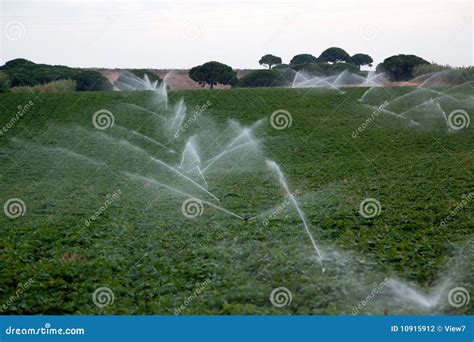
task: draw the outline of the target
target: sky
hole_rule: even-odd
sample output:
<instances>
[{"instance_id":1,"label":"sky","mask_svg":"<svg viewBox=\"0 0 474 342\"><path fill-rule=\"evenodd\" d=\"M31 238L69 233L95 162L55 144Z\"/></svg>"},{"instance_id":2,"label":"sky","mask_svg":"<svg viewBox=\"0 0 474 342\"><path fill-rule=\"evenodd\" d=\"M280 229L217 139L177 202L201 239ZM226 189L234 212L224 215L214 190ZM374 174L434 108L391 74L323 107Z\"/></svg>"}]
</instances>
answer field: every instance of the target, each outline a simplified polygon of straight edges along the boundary
<instances>
[{"instance_id":1,"label":"sky","mask_svg":"<svg viewBox=\"0 0 474 342\"><path fill-rule=\"evenodd\" d=\"M473 0L437 0L389 0L235 1L228 0L210 1L108 1L78 0L46 1L0 0L0 65L11 59L22 57L38 63L67 65L77 67L138 68L189 68L214 59L237 68L259 68L258 60L265 54L270 53L281 57L287 64L295 54L308 53L318 56L328 47L342 47L350 54L367 53L375 60L374 66L385 58L397 54L415 54L431 62L456 66L473 65Z\"/></svg>"}]
</instances>

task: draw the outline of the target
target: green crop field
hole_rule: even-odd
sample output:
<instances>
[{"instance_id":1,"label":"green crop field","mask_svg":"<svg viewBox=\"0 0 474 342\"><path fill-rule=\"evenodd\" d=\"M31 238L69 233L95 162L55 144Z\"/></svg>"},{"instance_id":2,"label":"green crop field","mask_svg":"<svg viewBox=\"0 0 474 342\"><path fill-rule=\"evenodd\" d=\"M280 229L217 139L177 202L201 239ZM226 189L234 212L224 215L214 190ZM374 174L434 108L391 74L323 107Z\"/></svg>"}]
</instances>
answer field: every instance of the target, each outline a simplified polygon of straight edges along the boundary
<instances>
[{"instance_id":1,"label":"green crop field","mask_svg":"<svg viewBox=\"0 0 474 342\"><path fill-rule=\"evenodd\" d=\"M0 203L16 198L23 202L21 215L14 211L0 217L0 305L7 302L3 314L303 314L330 315L351 314L361 301L367 301L356 314L426 313L428 309L418 305L422 298L443 294L435 311L450 314L473 314L473 302L459 309L447 304L447 291L459 285L474 294L473 221L474 124L452 132L441 117L416 117L417 123L373 108L414 90L410 88L387 88L367 94L366 102L357 101L368 88L347 88L342 92L319 89L246 89L170 92L168 108L156 106L156 92L96 92L61 94L0 94ZM194 136L200 160L206 161L219 154L239 132L246 131L251 142L227 154L204 173L205 180L188 173L190 182L163 164L179 169L187 139ZM325 257L321 266L297 211L283 191L274 172L264 165L267 158L278 163L308 222L309 229ZM181 130L169 135L163 134L164 112L173 112L182 97L188 109ZM103 130L93 126L93 114L102 109L113 114L114 126ZM196 218L183 214L183 201L190 197L200 198L203 209ZM271 293L280 286L291 291L286 306L271 305ZM275 129L269 119L278 110L290 113L285 129ZM360 203L373 198L380 204L375 215L361 215ZM94 293L102 287L108 288L108 305L97 305ZM446 112L462 108L472 114L472 103L466 100L458 106L452 104ZM389 277L406 296L398 298L386 281ZM459 97L472 95L472 87L458 87ZM365 300L382 282L380 292L369 301ZM221 200L216 202L203 188ZM233 212L243 220L218 208Z\"/></svg>"}]
</instances>

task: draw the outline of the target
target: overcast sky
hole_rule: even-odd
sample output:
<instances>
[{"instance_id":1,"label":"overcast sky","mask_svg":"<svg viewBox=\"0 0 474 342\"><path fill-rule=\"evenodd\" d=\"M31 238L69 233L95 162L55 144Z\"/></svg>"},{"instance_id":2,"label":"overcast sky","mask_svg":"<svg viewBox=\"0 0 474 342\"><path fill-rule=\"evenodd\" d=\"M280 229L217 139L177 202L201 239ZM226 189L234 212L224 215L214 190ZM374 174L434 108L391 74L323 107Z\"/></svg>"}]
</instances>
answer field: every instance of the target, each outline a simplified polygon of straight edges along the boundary
<instances>
[{"instance_id":1,"label":"overcast sky","mask_svg":"<svg viewBox=\"0 0 474 342\"><path fill-rule=\"evenodd\" d=\"M0 64L20 56L36 62L84 67L187 68L212 60L221 61L235 68L259 68L258 61L263 54L270 53L280 56L286 64L295 54L308 53L318 56L325 48L333 46L342 47L351 54L362 52L371 55L377 64L390 55L402 53L419 55L429 61L456 66L473 65L473 6L471 0L458 1L446 0L357 0L277 1L133 1L44 1L0 0L1 37Z\"/></svg>"}]
</instances>

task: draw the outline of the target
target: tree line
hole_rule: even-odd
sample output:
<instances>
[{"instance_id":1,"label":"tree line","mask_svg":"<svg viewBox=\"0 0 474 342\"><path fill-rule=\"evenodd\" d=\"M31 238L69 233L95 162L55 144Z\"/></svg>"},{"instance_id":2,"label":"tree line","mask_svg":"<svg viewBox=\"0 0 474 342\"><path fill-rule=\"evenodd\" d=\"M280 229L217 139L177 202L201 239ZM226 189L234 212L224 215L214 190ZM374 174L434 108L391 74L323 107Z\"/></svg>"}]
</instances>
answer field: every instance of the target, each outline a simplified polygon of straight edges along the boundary
<instances>
[{"instance_id":1,"label":"tree line","mask_svg":"<svg viewBox=\"0 0 474 342\"><path fill-rule=\"evenodd\" d=\"M306 71L313 74L322 76L340 73L345 70L359 74L362 66L372 66L373 60L369 54L357 53L352 56L343 49L338 47L330 47L322 52L319 57L309 54L299 54L294 56L288 64L283 64L281 57L270 54L263 55L259 61L260 65L265 66L268 70L256 70L238 80L237 75L230 66L214 61L193 67L189 73L189 77L203 86L208 86L212 89L216 84L228 85L240 87L257 87L282 86L289 82L297 71ZM405 55L401 54L387 58L376 67L376 72L385 72L391 81L405 81L413 78L413 70L417 66L431 63L416 55Z\"/></svg>"},{"instance_id":2,"label":"tree line","mask_svg":"<svg viewBox=\"0 0 474 342\"><path fill-rule=\"evenodd\" d=\"M208 86L211 90L216 84L229 85L236 87L261 87L284 86L290 83L297 72L302 71L318 76L324 76L338 74L346 70L352 73L362 73L361 66L372 66L373 60L370 55L363 53L357 53L352 56L343 49L338 47L330 47L322 52L318 57L307 53L295 55L288 64L284 64L281 57L270 54L266 54L259 59L258 63L267 69L253 71L239 79L231 66L216 61L212 61L193 67L189 72L189 77L204 87ZM80 91L95 90L112 90L112 84L98 71L55 65L37 64L27 60L19 58L8 62L0 68L0 92L7 91L10 87L33 86L38 86L61 79L74 81L76 90ZM375 68L377 72L384 72L391 81L405 81L413 78L415 67L431 64L419 56L399 54L387 58ZM162 81L157 75L145 69L132 69L129 71L141 78L145 73L152 80Z\"/></svg>"}]
</instances>

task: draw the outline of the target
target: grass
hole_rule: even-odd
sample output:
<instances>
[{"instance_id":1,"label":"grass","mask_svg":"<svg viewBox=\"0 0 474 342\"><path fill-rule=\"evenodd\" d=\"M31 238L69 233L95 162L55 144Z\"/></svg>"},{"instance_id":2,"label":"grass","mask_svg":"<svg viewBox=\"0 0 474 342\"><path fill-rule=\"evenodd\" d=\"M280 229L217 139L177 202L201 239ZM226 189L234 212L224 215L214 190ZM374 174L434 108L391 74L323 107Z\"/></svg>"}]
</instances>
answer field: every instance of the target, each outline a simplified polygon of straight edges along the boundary
<instances>
[{"instance_id":1,"label":"grass","mask_svg":"<svg viewBox=\"0 0 474 342\"><path fill-rule=\"evenodd\" d=\"M182 314L348 314L386 276L401 278L428 292L450 268L455 274L456 285L466 287L472 295L472 242L466 246L473 234L472 203L467 203L444 228L439 225L467 195L473 192L474 143L472 126L450 135L445 128L408 127L400 119L380 115L355 139L352 134L372 113L356 101L366 89L353 88L344 93L279 89L243 89L223 91L184 91L170 93L172 104L182 96L190 109L210 103L203 115L190 125L187 135L205 130L207 145L202 148L210 154L222 148L229 137L226 122L230 117L248 126L264 117L267 123L257 132L263 141L263 154L280 165L306 214L313 234L325 251L336 256L328 265L324 275L313 256L310 242L290 205L284 205L266 226L261 220L242 222L205 206L203 215L195 219L186 218L180 213L183 199L164 192L150 184L130 181L119 169L160 177L155 170L124 145L112 143L100 138L92 123L92 114L101 109L111 110L117 126L129 127L160 141L165 141L153 116L125 103L149 106L154 95L149 92L97 92L58 94L0 94L0 123L4 125L19 112L18 106L34 102L0 137L0 203L19 197L26 205L25 215L15 219L0 215L1 238L0 243L0 305L15 297L3 311L8 314L172 314L183 304ZM263 168L254 167L252 159L240 158L209 175L210 189L221 197L223 206L239 213L253 215L278 206L285 201L275 177ZM417 309L408 306L401 308L387 295L380 294L361 313L382 314L387 308L392 312L412 313ZM285 130L274 130L268 123L269 114L279 109L289 110L293 124ZM282 308L273 307L268 299L272 289L286 286L292 293L292 303ZM366 198L376 198L383 206L380 215L368 219L359 214L359 203ZM99 286L109 287L114 294L114 303L102 309L93 304L92 295ZM58 146L108 162L104 167L62 153ZM163 156L163 149L137 140L135 143L154 155ZM120 189L120 193L88 226L85 222ZM460 314L473 312L470 304L460 309L445 307L443 313ZM180 152L185 138L173 142L172 147ZM165 155L164 160L177 164L179 156ZM17 297L16 292L31 278L31 284ZM409 92L409 88L391 88L396 93ZM236 172L236 163L249 169Z\"/></svg>"}]
</instances>

